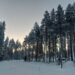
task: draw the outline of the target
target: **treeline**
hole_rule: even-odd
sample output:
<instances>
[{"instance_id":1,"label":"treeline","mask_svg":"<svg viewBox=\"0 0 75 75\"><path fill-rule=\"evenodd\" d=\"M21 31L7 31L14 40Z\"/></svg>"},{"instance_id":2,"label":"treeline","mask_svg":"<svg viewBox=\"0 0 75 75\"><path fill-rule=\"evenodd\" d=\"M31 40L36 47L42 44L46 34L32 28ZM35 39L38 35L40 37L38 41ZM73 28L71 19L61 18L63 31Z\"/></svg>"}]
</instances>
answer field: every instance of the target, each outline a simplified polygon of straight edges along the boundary
<instances>
[{"instance_id":1,"label":"treeline","mask_svg":"<svg viewBox=\"0 0 75 75\"><path fill-rule=\"evenodd\" d=\"M4 46L3 59L5 60L16 59L20 60L18 59L23 59L24 55L24 49L23 51L21 43L17 40L15 43L14 39L10 39L10 41L8 37L7 37L4 42Z\"/></svg>"},{"instance_id":2,"label":"treeline","mask_svg":"<svg viewBox=\"0 0 75 75\"><path fill-rule=\"evenodd\" d=\"M5 38L5 25L6 27L5 21L1 22L0 23L0 61L5 60L10 60L15 59L20 60L18 59L23 59L25 55L23 54L25 53L23 47L23 46L19 41L18 39L16 42L15 42L13 38L9 40L9 37Z\"/></svg>"},{"instance_id":3,"label":"treeline","mask_svg":"<svg viewBox=\"0 0 75 75\"><path fill-rule=\"evenodd\" d=\"M62 61L63 60L72 60L73 62L75 55L75 3L71 4L68 4L67 9L66 7L65 11L61 5L58 5L56 12L54 8L53 8L51 12L45 11L44 16L44 17L41 22L41 25L38 25L38 24L36 21L33 28L29 34L30 35L26 36L23 43L25 47L25 59L28 58L26 59L31 60L35 59L37 61L42 61L42 60L46 62L57 61L57 59Z\"/></svg>"},{"instance_id":4,"label":"treeline","mask_svg":"<svg viewBox=\"0 0 75 75\"><path fill-rule=\"evenodd\" d=\"M4 40L5 34L5 25L6 27L5 21L2 22L0 22L0 61L3 60L17 59L23 59L24 55L24 49L23 51L22 46L21 43L17 40L15 43L14 39L10 39L10 41L8 37Z\"/></svg>"}]
</instances>

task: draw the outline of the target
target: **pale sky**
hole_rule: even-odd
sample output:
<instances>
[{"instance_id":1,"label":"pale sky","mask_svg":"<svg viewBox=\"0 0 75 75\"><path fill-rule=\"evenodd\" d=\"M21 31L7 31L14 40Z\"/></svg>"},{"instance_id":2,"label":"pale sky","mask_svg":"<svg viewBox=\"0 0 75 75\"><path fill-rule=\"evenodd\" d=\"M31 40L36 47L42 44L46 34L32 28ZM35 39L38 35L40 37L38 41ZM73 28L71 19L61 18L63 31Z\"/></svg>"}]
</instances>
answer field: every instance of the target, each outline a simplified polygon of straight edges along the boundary
<instances>
[{"instance_id":1,"label":"pale sky","mask_svg":"<svg viewBox=\"0 0 75 75\"><path fill-rule=\"evenodd\" d=\"M53 8L55 8L56 9L59 3L60 4L64 7L62 8L66 8L66 6L70 3L71 3L75 2L75 0L0 0L0 19L1 21L5 21L6 23L5 37L7 37L7 35L10 39L13 38L16 40L18 39L19 40L22 42L23 41L25 36L28 35L28 34L31 30L33 27L35 22L37 21L39 24L40 26L41 20L43 17L44 11L47 10L50 12L52 9Z\"/></svg>"}]
</instances>

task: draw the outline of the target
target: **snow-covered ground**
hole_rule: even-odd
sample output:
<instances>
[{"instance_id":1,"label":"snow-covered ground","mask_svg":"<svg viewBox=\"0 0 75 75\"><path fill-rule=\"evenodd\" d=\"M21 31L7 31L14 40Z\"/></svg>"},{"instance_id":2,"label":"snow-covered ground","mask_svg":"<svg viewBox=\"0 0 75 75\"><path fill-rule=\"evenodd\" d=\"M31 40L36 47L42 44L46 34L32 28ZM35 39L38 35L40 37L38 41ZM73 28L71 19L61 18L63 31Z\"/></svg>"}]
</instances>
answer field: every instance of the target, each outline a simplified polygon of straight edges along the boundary
<instances>
[{"instance_id":1,"label":"snow-covered ground","mask_svg":"<svg viewBox=\"0 0 75 75\"><path fill-rule=\"evenodd\" d=\"M15 60L17 61L13 60L11 61L4 61L0 62L0 75L75 75L75 68L74 63L71 62L71 61L64 63L63 67L61 70L60 66L59 66L54 63L51 63L47 64L49 63L35 62L25 62L22 60Z\"/></svg>"}]
</instances>

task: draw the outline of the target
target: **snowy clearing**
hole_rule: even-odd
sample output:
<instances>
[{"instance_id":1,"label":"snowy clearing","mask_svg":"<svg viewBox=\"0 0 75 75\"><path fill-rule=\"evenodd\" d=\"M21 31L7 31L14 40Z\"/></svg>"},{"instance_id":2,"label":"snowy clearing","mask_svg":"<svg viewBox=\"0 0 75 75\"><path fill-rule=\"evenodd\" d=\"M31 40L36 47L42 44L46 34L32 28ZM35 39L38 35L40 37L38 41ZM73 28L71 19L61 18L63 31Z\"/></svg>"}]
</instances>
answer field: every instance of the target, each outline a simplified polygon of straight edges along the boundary
<instances>
[{"instance_id":1,"label":"snowy clearing","mask_svg":"<svg viewBox=\"0 0 75 75\"><path fill-rule=\"evenodd\" d=\"M62 69L59 67L61 66L59 66L54 63L51 63L47 64L49 63L35 62L25 62L22 60L13 60L11 61L4 61L0 62L0 75L75 75L75 68L74 63L70 61L65 63L64 64Z\"/></svg>"}]
</instances>

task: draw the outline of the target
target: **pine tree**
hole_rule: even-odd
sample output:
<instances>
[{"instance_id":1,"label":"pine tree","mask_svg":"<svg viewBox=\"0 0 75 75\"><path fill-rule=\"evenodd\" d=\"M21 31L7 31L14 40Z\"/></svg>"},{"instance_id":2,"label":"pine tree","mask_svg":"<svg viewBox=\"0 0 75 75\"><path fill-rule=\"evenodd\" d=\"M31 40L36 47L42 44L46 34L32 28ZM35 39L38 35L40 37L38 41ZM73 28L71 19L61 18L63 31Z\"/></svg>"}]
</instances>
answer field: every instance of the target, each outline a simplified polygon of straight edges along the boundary
<instances>
[{"instance_id":1,"label":"pine tree","mask_svg":"<svg viewBox=\"0 0 75 75\"><path fill-rule=\"evenodd\" d=\"M36 39L36 56L35 54L36 61L37 61L39 54L39 42L40 32L38 23L36 22L34 27Z\"/></svg>"},{"instance_id":2,"label":"pine tree","mask_svg":"<svg viewBox=\"0 0 75 75\"><path fill-rule=\"evenodd\" d=\"M47 51L48 47L48 43L47 45L48 41L48 34L49 36L48 31L49 29L51 24L50 17L50 15L48 11L45 11L44 18L43 18L41 23L43 28L44 38L44 44L45 50L44 51L45 55L45 59L44 59L46 63L47 54L48 50Z\"/></svg>"},{"instance_id":3,"label":"pine tree","mask_svg":"<svg viewBox=\"0 0 75 75\"><path fill-rule=\"evenodd\" d=\"M62 44L63 39L62 41L63 32L62 34L62 28L64 21L64 13L63 9L61 5L59 5L57 9L56 18L57 24L58 34L60 38L60 47L59 56L61 67L62 69L62 54L63 50L61 49L63 49Z\"/></svg>"},{"instance_id":4,"label":"pine tree","mask_svg":"<svg viewBox=\"0 0 75 75\"><path fill-rule=\"evenodd\" d=\"M9 59L9 53L8 55L9 47L9 37L7 37L4 42L4 59Z\"/></svg>"},{"instance_id":5,"label":"pine tree","mask_svg":"<svg viewBox=\"0 0 75 75\"><path fill-rule=\"evenodd\" d=\"M73 30L74 26L74 16L75 18L74 13L74 9L72 5L70 3L67 7L66 12L66 16L65 14L66 18L66 21L69 25L70 39L70 47L71 59L73 62L73 54L72 49L73 51L72 47L73 43L73 39L74 35L73 37L74 33L74 28Z\"/></svg>"},{"instance_id":6,"label":"pine tree","mask_svg":"<svg viewBox=\"0 0 75 75\"><path fill-rule=\"evenodd\" d=\"M14 39L11 39L9 42L9 53L10 59L13 59L13 51L15 48L15 43Z\"/></svg>"},{"instance_id":7,"label":"pine tree","mask_svg":"<svg viewBox=\"0 0 75 75\"><path fill-rule=\"evenodd\" d=\"M53 63L54 61L54 55L56 51L56 31L55 30L56 26L56 22L55 19L56 21L56 16L54 8L53 8L51 12L51 25L52 23L51 29L53 30L52 33L52 37L53 49Z\"/></svg>"},{"instance_id":8,"label":"pine tree","mask_svg":"<svg viewBox=\"0 0 75 75\"><path fill-rule=\"evenodd\" d=\"M5 22L0 22L0 60L4 59L3 58L3 48L4 42L4 38L5 26Z\"/></svg>"},{"instance_id":9,"label":"pine tree","mask_svg":"<svg viewBox=\"0 0 75 75\"><path fill-rule=\"evenodd\" d=\"M22 56L20 51L17 49L21 49L21 44L18 39L15 43L14 50L15 48L14 55L14 59L20 59L20 54Z\"/></svg>"}]
</instances>

